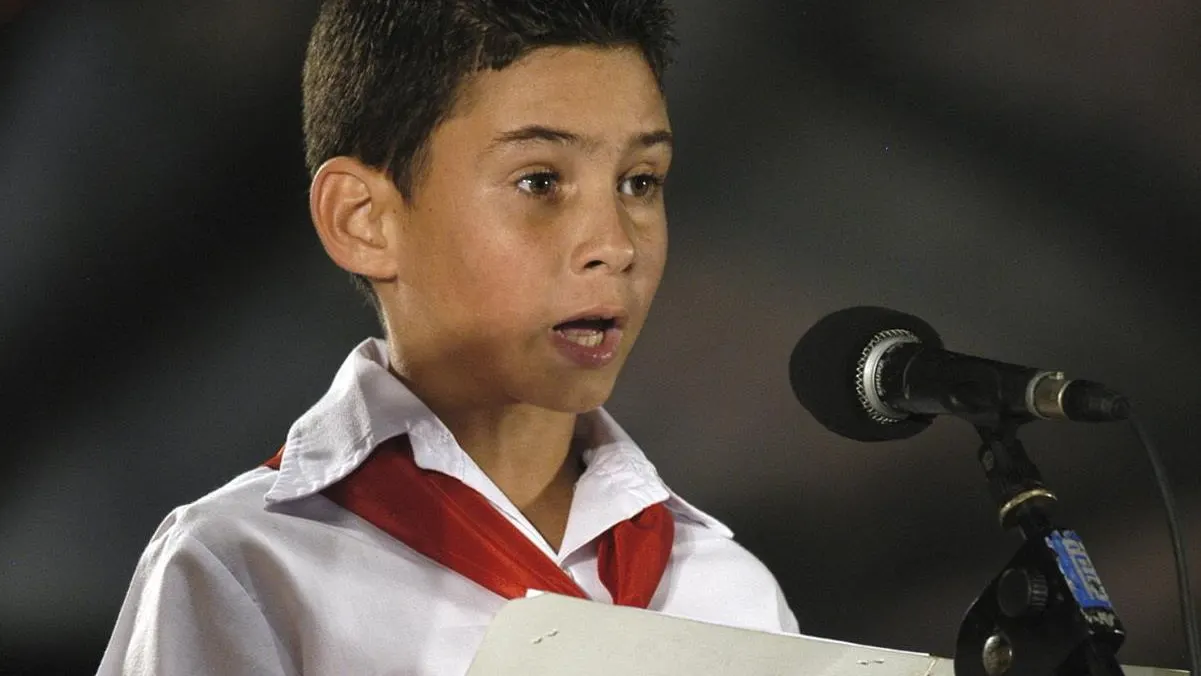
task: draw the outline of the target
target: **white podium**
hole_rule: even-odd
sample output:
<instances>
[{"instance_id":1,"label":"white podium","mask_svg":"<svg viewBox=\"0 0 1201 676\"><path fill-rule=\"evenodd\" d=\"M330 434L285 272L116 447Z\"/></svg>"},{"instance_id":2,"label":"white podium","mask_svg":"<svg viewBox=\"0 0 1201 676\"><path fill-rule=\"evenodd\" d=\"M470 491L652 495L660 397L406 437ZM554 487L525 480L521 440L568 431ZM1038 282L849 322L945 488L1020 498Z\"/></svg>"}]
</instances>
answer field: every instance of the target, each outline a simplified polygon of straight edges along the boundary
<instances>
[{"instance_id":1,"label":"white podium","mask_svg":"<svg viewBox=\"0 0 1201 676\"><path fill-rule=\"evenodd\" d=\"M805 636L783 635L725 627L626 607L620 607L549 594L510 601L493 620L468 672L468 676L696 676L710 674L748 676L953 676L952 660L923 654L865 646ZM1127 676L1182 676L1185 672L1165 669L1123 666Z\"/></svg>"}]
</instances>

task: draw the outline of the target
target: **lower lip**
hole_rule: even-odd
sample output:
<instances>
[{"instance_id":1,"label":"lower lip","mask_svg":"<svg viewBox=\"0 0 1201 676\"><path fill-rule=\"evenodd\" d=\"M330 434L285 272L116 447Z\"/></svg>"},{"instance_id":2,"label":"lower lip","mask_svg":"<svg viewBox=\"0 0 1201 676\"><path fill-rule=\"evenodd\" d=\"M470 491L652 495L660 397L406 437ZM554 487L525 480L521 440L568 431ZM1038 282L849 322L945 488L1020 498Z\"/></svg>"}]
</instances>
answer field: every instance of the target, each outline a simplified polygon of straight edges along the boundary
<instances>
[{"instance_id":1,"label":"lower lip","mask_svg":"<svg viewBox=\"0 0 1201 676\"><path fill-rule=\"evenodd\" d=\"M603 342L594 347L584 346L568 339L558 331L551 329L552 341L559 352L580 367L589 368L602 368L615 361L622 336L622 330L617 328L605 329Z\"/></svg>"}]
</instances>

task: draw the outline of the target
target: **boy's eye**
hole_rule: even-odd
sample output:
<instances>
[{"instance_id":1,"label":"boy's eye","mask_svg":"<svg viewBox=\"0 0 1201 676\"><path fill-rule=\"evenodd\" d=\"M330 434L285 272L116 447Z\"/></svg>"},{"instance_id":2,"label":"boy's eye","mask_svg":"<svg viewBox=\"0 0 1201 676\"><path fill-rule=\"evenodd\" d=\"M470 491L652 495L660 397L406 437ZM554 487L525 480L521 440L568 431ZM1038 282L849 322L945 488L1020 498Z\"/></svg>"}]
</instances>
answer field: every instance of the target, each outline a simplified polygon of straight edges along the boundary
<instances>
[{"instance_id":1,"label":"boy's eye","mask_svg":"<svg viewBox=\"0 0 1201 676\"><path fill-rule=\"evenodd\" d=\"M663 178L653 174L640 174L628 178L622 181L619 188L622 193L629 196L640 198L648 198L653 196L661 187L663 183Z\"/></svg>"},{"instance_id":2,"label":"boy's eye","mask_svg":"<svg viewBox=\"0 0 1201 676\"><path fill-rule=\"evenodd\" d=\"M554 193L559 180L558 174L551 172L539 172L523 176L517 183L518 189L535 196L547 196Z\"/></svg>"}]
</instances>

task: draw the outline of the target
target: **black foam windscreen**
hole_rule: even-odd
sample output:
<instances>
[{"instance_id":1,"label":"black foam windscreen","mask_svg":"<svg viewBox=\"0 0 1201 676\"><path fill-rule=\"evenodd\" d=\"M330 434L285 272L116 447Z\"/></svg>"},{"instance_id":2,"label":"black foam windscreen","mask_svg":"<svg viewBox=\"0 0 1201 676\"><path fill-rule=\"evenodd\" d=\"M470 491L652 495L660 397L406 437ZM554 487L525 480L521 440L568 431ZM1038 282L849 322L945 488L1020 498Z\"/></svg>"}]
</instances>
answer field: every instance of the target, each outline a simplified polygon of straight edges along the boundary
<instances>
[{"instance_id":1,"label":"black foam windscreen","mask_svg":"<svg viewBox=\"0 0 1201 676\"><path fill-rule=\"evenodd\" d=\"M942 348L941 338L931 326L917 317L886 308L866 306L842 309L821 319L800 339L790 358L789 375L792 388L799 401L820 424L839 435L860 441L870 442L903 439L917 434L929 425L932 418L925 416L910 416L897 422L877 422L861 402L857 390L857 369L864 350L879 333L896 329L912 332L926 347Z\"/></svg>"}]
</instances>

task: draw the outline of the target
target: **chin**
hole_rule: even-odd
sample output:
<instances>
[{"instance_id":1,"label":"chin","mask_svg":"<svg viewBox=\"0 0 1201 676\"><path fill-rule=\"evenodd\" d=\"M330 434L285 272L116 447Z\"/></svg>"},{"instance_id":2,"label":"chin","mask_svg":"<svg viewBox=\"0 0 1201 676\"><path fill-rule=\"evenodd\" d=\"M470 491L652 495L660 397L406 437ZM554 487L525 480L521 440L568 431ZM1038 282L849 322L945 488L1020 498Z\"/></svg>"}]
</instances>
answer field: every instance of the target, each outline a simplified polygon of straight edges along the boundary
<instances>
[{"instance_id":1,"label":"chin","mask_svg":"<svg viewBox=\"0 0 1201 676\"><path fill-rule=\"evenodd\" d=\"M615 385L615 377L589 379L572 383L558 383L559 387L555 387L536 400L530 402L545 408L565 413L582 414L604 405L610 397Z\"/></svg>"}]
</instances>

